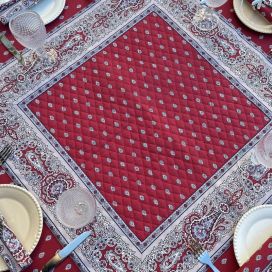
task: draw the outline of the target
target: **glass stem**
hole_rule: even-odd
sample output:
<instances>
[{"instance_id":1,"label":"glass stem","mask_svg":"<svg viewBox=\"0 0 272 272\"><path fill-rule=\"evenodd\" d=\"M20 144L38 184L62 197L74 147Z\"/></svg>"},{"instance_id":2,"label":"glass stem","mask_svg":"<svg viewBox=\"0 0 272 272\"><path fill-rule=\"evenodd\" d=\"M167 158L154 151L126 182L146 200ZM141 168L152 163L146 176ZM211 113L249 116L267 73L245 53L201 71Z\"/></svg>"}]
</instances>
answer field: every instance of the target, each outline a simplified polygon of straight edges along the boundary
<instances>
[{"instance_id":1,"label":"glass stem","mask_svg":"<svg viewBox=\"0 0 272 272\"><path fill-rule=\"evenodd\" d=\"M54 49L50 49L50 51L47 51L45 47L43 46L35 50L35 52L38 58L42 63L45 66L53 66L56 61L56 53Z\"/></svg>"}]
</instances>

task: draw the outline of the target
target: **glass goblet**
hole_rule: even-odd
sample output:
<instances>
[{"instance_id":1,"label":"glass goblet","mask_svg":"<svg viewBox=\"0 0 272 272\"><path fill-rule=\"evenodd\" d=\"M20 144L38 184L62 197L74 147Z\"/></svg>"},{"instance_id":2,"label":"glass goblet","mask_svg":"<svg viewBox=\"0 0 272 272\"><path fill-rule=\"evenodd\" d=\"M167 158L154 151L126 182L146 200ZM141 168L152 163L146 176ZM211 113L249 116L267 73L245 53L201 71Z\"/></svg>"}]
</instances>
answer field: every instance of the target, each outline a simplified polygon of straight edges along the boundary
<instances>
[{"instance_id":1,"label":"glass goblet","mask_svg":"<svg viewBox=\"0 0 272 272\"><path fill-rule=\"evenodd\" d=\"M196 27L198 29L202 31L210 31L217 27L218 21L218 20L214 11L214 10L205 5L201 5L196 8L196 12L193 18L193 23Z\"/></svg>"},{"instance_id":2,"label":"glass goblet","mask_svg":"<svg viewBox=\"0 0 272 272\"><path fill-rule=\"evenodd\" d=\"M59 198L56 205L56 215L59 221L64 225L68 227L77 229L83 227L89 223L93 221L96 213L96 202L94 198L90 192L84 189L78 188L74 188L64 191L63 194Z\"/></svg>"},{"instance_id":3,"label":"glass goblet","mask_svg":"<svg viewBox=\"0 0 272 272\"><path fill-rule=\"evenodd\" d=\"M272 168L272 132L271 132L265 136L256 146L254 150L254 158L255 162L263 165L268 168Z\"/></svg>"},{"instance_id":4,"label":"glass goblet","mask_svg":"<svg viewBox=\"0 0 272 272\"><path fill-rule=\"evenodd\" d=\"M206 4L208 7L213 8L217 8L223 5L228 1L226 0L201 0L201 4Z\"/></svg>"},{"instance_id":5,"label":"glass goblet","mask_svg":"<svg viewBox=\"0 0 272 272\"><path fill-rule=\"evenodd\" d=\"M193 19L195 24L197 28L203 31L209 31L214 29L217 25L218 18L216 17L214 8L217 8L223 5L228 1L226 0L200 0L200 4L201 4L197 9L195 15Z\"/></svg>"},{"instance_id":6,"label":"glass goblet","mask_svg":"<svg viewBox=\"0 0 272 272\"><path fill-rule=\"evenodd\" d=\"M48 52L45 50L44 45L47 36L46 29L44 23L39 14L33 11L24 11L19 13L12 17L9 23L9 27L13 35L19 43L25 47L36 51L37 57L41 60L44 65L52 65L55 61L55 55L52 51Z\"/></svg>"}]
</instances>

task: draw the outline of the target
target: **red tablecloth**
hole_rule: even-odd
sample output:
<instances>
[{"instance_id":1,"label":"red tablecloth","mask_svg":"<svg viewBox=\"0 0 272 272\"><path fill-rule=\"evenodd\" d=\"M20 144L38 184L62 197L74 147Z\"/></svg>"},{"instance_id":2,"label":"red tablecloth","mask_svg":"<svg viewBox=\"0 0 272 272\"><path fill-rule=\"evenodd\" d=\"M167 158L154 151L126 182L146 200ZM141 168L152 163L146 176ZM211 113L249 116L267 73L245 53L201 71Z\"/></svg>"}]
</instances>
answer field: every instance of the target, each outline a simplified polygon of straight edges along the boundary
<instances>
[{"instance_id":1,"label":"red tablecloth","mask_svg":"<svg viewBox=\"0 0 272 272\"><path fill-rule=\"evenodd\" d=\"M32 255L34 262L32 266L26 271L36 271L35 269L39 270L42 266L55 252L55 251L61 247L57 240L46 225L44 226L42 237L40 242ZM251 38L253 42L262 47L262 48L267 54L270 50L269 46L272 44L272 35L259 34L250 30L241 24L235 15L232 6L232 2L228 1L222 8L222 14L232 23L238 28L247 36ZM60 23L69 18L88 5L90 1L84 0L75 1L67 0L65 9L59 19L48 25L48 30L52 30ZM234 253L231 245L228 250L219 257L215 264L220 271L235 271L238 269L238 265L235 259ZM80 271L71 259L67 259L64 263L59 266L55 271ZM10 56L6 50L0 44L0 62L4 62L10 58ZM5 175L0 175L0 183L9 183L11 180ZM5 26L0 26L0 30L7 30ZM33 111L37 110L34 103L33 106ZM8 32L8 37L12 39L9 33ZM101 61L102 63L103 56L101 56ZM21 47L16 44L19 48Z\"/></svg>"}]
</instances>

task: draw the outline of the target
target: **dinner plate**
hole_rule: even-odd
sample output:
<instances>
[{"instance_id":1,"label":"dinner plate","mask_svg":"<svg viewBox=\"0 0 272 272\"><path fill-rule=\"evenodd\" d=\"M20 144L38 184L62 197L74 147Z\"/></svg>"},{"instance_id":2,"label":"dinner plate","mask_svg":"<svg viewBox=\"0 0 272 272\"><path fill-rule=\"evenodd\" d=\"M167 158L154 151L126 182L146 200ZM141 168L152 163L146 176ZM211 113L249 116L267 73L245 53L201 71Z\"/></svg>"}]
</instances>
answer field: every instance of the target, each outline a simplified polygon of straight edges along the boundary
<instances>
[{"instance_id":1,"label":"dinner plate","mask_svg":"<svg viewBox=\"0 0 272 272\"><path fill-rule=\"evenodd\" d=\"M263 244L268 238L272 236L272 205L261 205L263 206L258 206L251 209L246 213L242 217L238 223L235 230L234 234L234 238L233 242L235 255L239 265L242 266Z\"/></svg>"},{"instance_id":2,"label":"dinner plate","mask_svg":"<svg viewBox=\"0 0 272 272\"><path fill-rule=\"evenodd\" d=\"M5 4L13 0L0 0L0 5Z\"/></svg>"},{"instance_id":3,"label":"dinner plate","mask_svg":"<svg viewBox=\"0 0 272 272\"><path fill-rule=\"evenodd\" d=\"M265 19L258 11L253 9L252 5L246 0L234 0L233 3L234 9L236 14L241 21L243 23L250 28L255 31L263 33L272 33L272 24Z\"/></svg>"},{"instance_id":4,"label":"dinner plate","mask_svg":"<svg viewBox=\"0 0 272 272\"><path fill-rule=\"evenodd\" d=\"M63 10L64 9L66 0L40 0L37 4L31 7L30 10L32 10L38 13L41 17L45 25L51 22L57 18L61 13Z\"/></svg>"},{"instance_id":5,"label":"dinner plate","mask_svg":"<svg viewBox=\"0 0 272 272\"><path fill-rule=\"evenodd\" d=\"M43 226L43 222L42 211L37 200L26 190L18 186L12 185L0 185L0 212L5 218L9 226L22 243L27 252L30 253L34 250L40 238ZM3 260L0 257L0 272L4 271L8 270L8 269Z\"/></svg>"}]
</instances>

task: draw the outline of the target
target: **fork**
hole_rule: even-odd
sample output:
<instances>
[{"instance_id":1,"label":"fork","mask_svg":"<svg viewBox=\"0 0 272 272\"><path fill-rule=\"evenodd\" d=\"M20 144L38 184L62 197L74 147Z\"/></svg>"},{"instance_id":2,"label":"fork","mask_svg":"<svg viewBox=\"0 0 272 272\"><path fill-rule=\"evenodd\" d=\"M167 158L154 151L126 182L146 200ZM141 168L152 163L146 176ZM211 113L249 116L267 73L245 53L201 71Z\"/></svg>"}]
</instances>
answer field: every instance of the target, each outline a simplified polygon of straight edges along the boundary
<instances>
[{"instance_id":1,"label":"fork","mask_svg":"<svg viewBox=\"0 0 272 272\"><path fill-rule=\"evenodd\" d=\"M5 146L0 152L0 166L3 165L10 155L12 154L13 150L12 146L9 144Z\"/></svg>"},{"instance_id":2,"label":"fork","mask_svg":"<svg viewBox=\"0 0 272 272\"><path fill-rule=\"evenodd\" d=\"M211 259L207 250L204 250L202 246L197 241L193 240L191 240L189 244L189 246L193 252L197 257L200 262L209 266L212 270L212 271L216 272L220 272L214 265L211 260Z\"/></svg>"}]
</instances>

